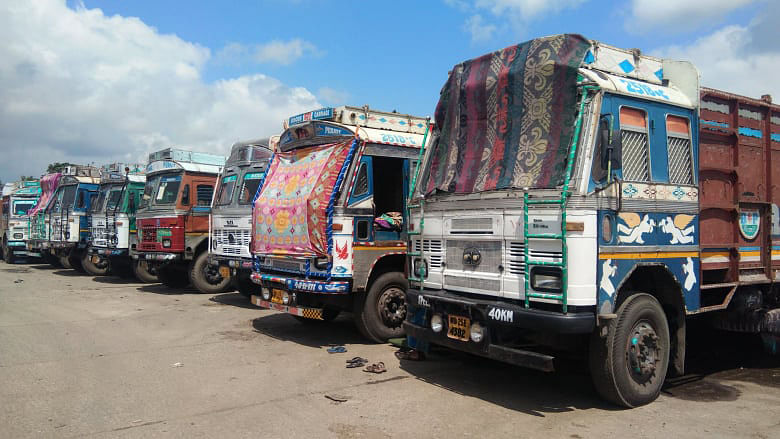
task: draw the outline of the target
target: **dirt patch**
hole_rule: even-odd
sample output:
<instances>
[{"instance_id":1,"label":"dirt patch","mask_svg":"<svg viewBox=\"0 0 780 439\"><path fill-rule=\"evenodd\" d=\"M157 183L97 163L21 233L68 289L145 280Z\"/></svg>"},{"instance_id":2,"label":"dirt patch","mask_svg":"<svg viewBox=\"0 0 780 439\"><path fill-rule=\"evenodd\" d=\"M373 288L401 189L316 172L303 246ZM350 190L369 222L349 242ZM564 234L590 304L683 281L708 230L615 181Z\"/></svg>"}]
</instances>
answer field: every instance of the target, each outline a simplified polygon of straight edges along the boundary
<instances>
[{"instance_id":1,"label":"dirt patch","mask_svg":"<svg viewBox=\"0 0 780 439\"><path fill-rule=\"evenodd\" d=\"M668 380L663 392L668 395L677 398L690 401L704 402L733 401L737 400L741 394L741 391L735 387L723 384L716 381L698 376L690 376L672 380Z\"/></svg>"},{"instance_id":2,"label":"dirt patch","mask_svg":"<svg viewBox=\"0 0 780 439\"><path fill-rule=\"evenodd\" d=\"M237 341L248 341L256 339L259 335L258 333L251 331L235 331L230 330L226 331L221 331L217 333L226 340Z\"/></svg>"},{"instance_id":3,"label":"dirt patch","mask_svg":"<svg viewBox=\"0 0 780 439\"><path fill-rule=\"evenodd\" d=\"M2 269L2 271L12 273L29 273L31 270L28 268L4 268L6 269Z\"/></svg>"}]
</instances>

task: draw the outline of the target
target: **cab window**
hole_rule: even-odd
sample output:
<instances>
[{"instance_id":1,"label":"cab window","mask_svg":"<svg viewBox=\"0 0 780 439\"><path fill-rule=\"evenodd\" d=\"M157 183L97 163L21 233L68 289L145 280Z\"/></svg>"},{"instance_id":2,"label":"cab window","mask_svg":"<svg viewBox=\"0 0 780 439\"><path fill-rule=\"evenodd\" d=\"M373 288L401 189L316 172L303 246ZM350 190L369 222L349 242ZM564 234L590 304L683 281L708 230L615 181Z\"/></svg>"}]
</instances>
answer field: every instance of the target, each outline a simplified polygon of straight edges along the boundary
<instances>
[{"instance_id":1,"label":"cab window","mask_svg":"<svg viewBox=\"0 0 780 439\"><path fill-rule=\"evenodd\" d=\"M244 180L242 190L239 199L239 204L245 205L250 204L253 200L258 190L260 184L265 173L263 172L259 172L255 173L248 173L244 176Z\"/></svg>"},{"instance_id":2,"label":"cab window","mask_svg":"<svg viewBox=\"0 0 780 439\"><path fill-rule=\"evenodd\" d=\"M620 129L622 145L622 169L623 179L627 181L645 182L650 181L650 169L647 113L639 109L624 106L620 108Z\"/></svg>"},{"instance_id":3,"label":"cab window","mask_svg":"<svg viewBox=\"0 0 780 439\"><path fill-rule=\"evenodd\" d=\"M196 185L196 206L205 206L207 207L211 205L214 190L212 185L201 185Z\"/></svg>"},{"instance_id":4,"label":"cab window","mask_svg":"<svg viewBox=\"0 0 780 439\"><path fill-rule=\"evenodd\" d=\"M181 176L165 176L160 179L160 183L157 189L156 195L154 199L155 204L171 204L175 202L177 198L181 181Z\"/></svg>"},{"instance_id":5,"label":"cab window","mask_svg":"<svg viewBox=\"0 0 780 439\"><path fill-rule=\"evenodd\" d=\"M233 194L237 182L237 178L236 174L231 176L227 176L223 178L219 189L218 194L215 205L226 205L230 204L232 200Z\"/></svg>"},{"instance_id":6,"label":"cab window","mask_svg":"<svg viewBox=\"0 0 780 439\"><path fill-rule=\"evenodd\" d=\"M692 147L689 121L687 118L673 115L667 115L666 122L669 177L670 183L688 185L693 184L693 176Z\"/></svg>"}]
</instances>

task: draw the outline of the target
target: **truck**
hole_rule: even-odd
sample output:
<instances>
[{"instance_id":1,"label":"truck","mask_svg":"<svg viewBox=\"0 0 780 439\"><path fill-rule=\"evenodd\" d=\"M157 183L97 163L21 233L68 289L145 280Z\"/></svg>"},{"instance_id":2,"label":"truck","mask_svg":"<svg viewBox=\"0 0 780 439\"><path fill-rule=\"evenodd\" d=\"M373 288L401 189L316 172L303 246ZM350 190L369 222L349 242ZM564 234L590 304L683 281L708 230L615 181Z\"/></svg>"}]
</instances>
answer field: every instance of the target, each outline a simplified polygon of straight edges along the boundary
<instances>
[{"instance_id":1,"label":"truck","mask_svg":"<svg viewBox=\"0 0 780 439\"><path fill-rule=\"evenodd\" d=\"M47 209L48 229L48 241L43 244L50 254L65 268L84 272L83 262L89 263L87 249L89 238L88 214L92 201L96 198L99 187L100 170L93 166L71 165L63 169L58 188L51 205L51 209Z\"/></svg>"},{"instance_id":2,"label":"truck","mask_svg":"<svg viewBox=\"0 0 780 439\"><path fill-rule=\"evenodd\" d=\"M402 335L402 326L407 309L405 293L408 283L404 273L406 246L407 217L405 213L410 171L416 161L429 129L429 122L426 118L359 107L324 108L290 117L286 122L275 153L253 206L252 239L251 245L254 262L252 280L260 286L260 291L251 298L253 305L293 315L302 322L330 321L343 311L351 312L358 329L368 339L379 342Z\"/></svg>"},{"instance_id":3,"label":"truck","mask_svg":"<svg viewBox=\"0 0 780 439\"><path fill-rule=\"evenodd\" d=\"M136 214L137 232L137 248L131 250L136 272L142 270L155 273L162 284L172 288L186 287L191 284L202 291L224 291L229 285L229 279L222 278L218 271L208 264L208 248L209 218L216 181L225 162L225 156L172 148L167 148L150 154L146 172L146 181L140 208Z\"/></svg>"},{"instance_id":4,"label":"truck","mask_svg":"<svg viewBox=\"0 0 780 439\"><path fill-rule=\"evenodd\" d=\"M424 353L432 344L543 371L554 371L556 362L573 353L588 358L593 383L600 396L620 406L635 407L655 401L667 376L684 374L687 320L706 315L720 328L759 333L776 346L780 314L777 279L780 261L777 206L780 194L780 107L758 100L699 87L699 73L691 63L645 56L639 49L623 50L570 33L535 39L458 64L451 70L435 111L436 129L411 193L408 310L405 326L408 345Z\"/></svg>"},{"instance_id":5,"label":"truck","mask_svg":"<svg viewBox=\"0 0 780 439\"><path fill-rule=\"evenodd\" d=\"M5 262L10 264L14 262L17 255L26 255L26 242L29 236L26 218L29 211L37 202L41 194L40 181L19 181L3 188L2 201L2 213L0 217L0 241L2 245L0 251Z\"/></svg>"},{"instance_id":6,"label":"truck","mask_svg":"<svg viewBox=\"0 0 780 439\"><path fill-rule=\"evenodd\" d=\"M89 217L90 231L90 240L88 250L89 262L83 265L86 271L94 275L104 275L109 273L126 276L135 275L141 282L156 282L156 276L146 270L146 266L140 266L131 263L129 252L130 246L130 237L137 237L136 212L140 204L146 181L145 172L145 165L135 164L112 163L101 168L101 180L99 194L92 206Z\"/></svg>"},{"instance_id":7,"label":"truck","mask_svg":"<svg viewBox=\"0 0 780 439\"><path fill-rule=\"evenodd\" d=\"M252 270L252 259L249 246L251 237L252 205L260 183L265 175L268 162L272 154L271 139L260 139L235 143L232 147L230 155L221 174L210 217L209 250L209 264L218 270L223 278L231 280L233 285L239 293L249 298L256 287L250 278Z\"/></svg>"},{"instance_id":8,"label":"truck","mask_svg":"<svg viewBox=\"0 0 780 439\"><path fill-rule=\"evenodd\" d=\"M41 177L40 184L42 193L36 204L29 210L26 218L28 235L28 239L26 245L27 255L31 257L43 259L45 262L55 266L59 265L59 259L52 256L48 249L49 225L49 218L48 211L53 207L55 196L62 174L58 172L47 174Z\"/></svg>"}]
</instances>

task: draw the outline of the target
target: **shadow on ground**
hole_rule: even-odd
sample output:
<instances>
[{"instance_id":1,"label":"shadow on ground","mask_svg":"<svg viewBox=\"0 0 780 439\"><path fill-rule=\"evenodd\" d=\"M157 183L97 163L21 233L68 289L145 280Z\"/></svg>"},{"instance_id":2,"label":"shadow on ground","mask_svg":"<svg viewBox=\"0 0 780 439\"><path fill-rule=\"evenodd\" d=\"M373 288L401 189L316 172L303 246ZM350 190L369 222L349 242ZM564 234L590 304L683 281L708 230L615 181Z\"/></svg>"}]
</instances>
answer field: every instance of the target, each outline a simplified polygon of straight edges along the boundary
<instances>
[{"instance_id":1,"label":"shadow on ground","mask_svg":"<svg viewBox=\"0 0 780 439\"><path fill-rule=\"evenodd\" d=\"M477 398L510 409L537 416L543 416L547 413L555 413L593 408L620 410L599 397L592 384L587 362L584 358L556 362L557 371L552 373L538 372L459 352L435 347L425 361L401 361L401 368L423 382L438 386L459 394ZM697 324L689 329L686 376L668 379L661 394L670 397L701 402L732 401L738 399L741 393L735 381L748 382L764 386L780 388L780 357L764 354L758 335L726 333Z\"/></svg>"},{"instance_id":2,"label":"shadow on ground","mask_svg":"<svg viewBox=\"0 0 780 439\"><path fill-rule=\"evenodd\" d=\"M189 286L180 288L171 288L166 286L162 284L145 284L137 288L138 291L144 293L148 293L164 295L171 295L194 294L203 294L193 287Z\"/></svg>"},{"instance_id":3,"label":"shadow on ground","mask_svg":"<svg viewBox=\"0 0 780 439\"><path fill-rule=\"evenodd\" d=\"M82 273L77 271L74 269L68 269L60 268L53 272L53 274L61 276L72 277L89 276L85 273Z\"/></svg>"},{"instance_id":4,"label":"shadow on ground","mask_svg":"<svg viewBox=\"0 0 780 439\"><path fill-rule=\"evenodd\" d=\"M261 309L252 304L248 298L236 292L228 292L212 296L209 300L212 302L217 303L223 305L227 305L234 306L247 309L252 309L259 310Z\"/></svg>"},{"instance_id":5,"label":"shadow on ground","mask_svg":"<svg viewBox=\"0 0 780 439\"><path fill-rule=\"evenodd\" d=\"M121 285L132 284L138 284L142 283L133 277L124 277L110 274L103 276L97 276L93 277L93 281L100 283L107 284Z\"/></svg>"},{"instance_id":6,"label":"shadow on ground","mask_svg":"<svg viewBox=\"0 0 780 439\"><path fill-rule=\"evenodd\" d=\"M253 330L278 340L289 341L306 346L319 348L332 345L363 344L372 344L361 336L354 324L350 315L344 313L331 322L326 322L307 319L301 322L293 316L288 314L274 312L254 319L252 322Z\"/></svg>"}]
</instances>

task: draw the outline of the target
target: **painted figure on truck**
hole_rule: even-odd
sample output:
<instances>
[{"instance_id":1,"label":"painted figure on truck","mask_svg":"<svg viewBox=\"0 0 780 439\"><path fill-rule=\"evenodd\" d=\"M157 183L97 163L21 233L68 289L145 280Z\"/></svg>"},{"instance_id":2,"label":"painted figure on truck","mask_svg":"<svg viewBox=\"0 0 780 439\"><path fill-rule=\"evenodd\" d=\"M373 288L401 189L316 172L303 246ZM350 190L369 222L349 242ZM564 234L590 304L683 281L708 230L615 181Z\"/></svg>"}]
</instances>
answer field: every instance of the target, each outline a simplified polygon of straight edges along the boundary
<instances>
[{"instance_id":1,"label":"painted figure on truck","mask_svg":"<svg viewBox=\"0 0 780 439\"><path fill-rule=\"evenodd\" d=\"M156 273L160 282L169 287L178 288L192 284L202 291L223 292L229 285L229 279L222 278L218 271L208 264L208 247L209 217L216 180L225 162L224 156L169 148L150 154L146 172L146 182L140 209L137 213L137 244L131 246L131 256L134 260L136 272Z\"/></svg>"},{"instance_id":2,"label":"painted figure on truck","mask_svg":"<svg viewBox=\"0 0 780 439\"><path fill-rule=\"evenodd\" d=\"M126 276L135 274L141 282L155 282L157 276L145 271L146 265L133 264L129 254L131 238L137 238L136 212L140 204L146 181L144 165L113 163L102 168L99 194L92 206L89 219L91 235L88 251L90 258L83 264L86 271L94 275L103 275L109 273Z\"/></svg>"},{"instance_id":3,"label":"painted figure on truck","mask_svg":"<svg viewBox=\"0 0 780 439\"><path fill-rule=\"evenodd\" d=\"M27 256L26 242L29 237L27 218L28 213L38 201L41 195L40 181L20 181L15 183L6 184L7 190L3 188L2 201L2 212L0 216L0 241L1 245L0 252L6 263L13 263L17 256Z\"/></svg>"},{"instance_id":4,"label":"painted figure on truck","mask_svg":"<svg viewBox=\"0 0 780 439\"><path fill-rule=\"evenodd\" d=\"M252 203L259 186L265 174L268 162L272 154L270 138L235 143L219 179L219 184L212 208L210 223L210 243L209 248L210 264L219 270L221 276L232 281L233 285L240 293L248 298L258 287L251 281L252 261L250 250Z\"/></svg>"},{"instance_id":5,"label":"painted figure on truck","mask_svg":"<svg viewBox=\"0 0 780 439\"><path fill-rule=\"evenodd\" d=\"M771 203L778 203L777 188L769 183L780 168L777 164L780 136L779 107L698 87L698 73L691 63L657 59L584 39L578 35L559 35L530 41L454 66L444 87L436 111L437 126L412 195L410 232L408 318L404 326L411 345L423 350L431 343L546 371L553 370L554 353L569 349L589 355L594 384L601 395L616 404L633 407L655 400L667 375L684 373L686 317L710 312L722 328L757 332L774 341L780 329L776 278L780 260L774 259L769 224Z\"/></svg>"},{"instance_id":6,"label":"painted figure on truck","mask_svg":"<svg viewBox=\"0 0 780 439\"><path fill-rule=\"evenodd\" d=\"M334 319L341 311L351 312L361 333L373 341L383 341L401 334L406 311L405 293L407 282L404 273L407 228L406 199L411 165L416 160L428 130L428 123L425 118L352 107L322 109L292 117L288 121L254 204L252 246L255 263L252 280L261 286L260 292L251 298L254 304L288 313L303 321Z\"/></svg>"},{"instance_id":7,"label":"painted figure on truck","mask_svg":"<svg viewBox=\"0 0 780 439\"><path fill-rule=\"evenodd\" d=\"M88 245L89 235L88 213L99 189L100 170L91 166L72 165L65 168L62 173L57 190L50 205L46 211L45 225L47 229L45 233L49 239L43 243L41 252L48 252L55 261L55 265L60 265L68 269L72 268L80 272L84 272L83 263L89 263L86 250Z\"/></svg>"}]
</instances>

